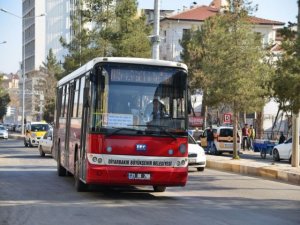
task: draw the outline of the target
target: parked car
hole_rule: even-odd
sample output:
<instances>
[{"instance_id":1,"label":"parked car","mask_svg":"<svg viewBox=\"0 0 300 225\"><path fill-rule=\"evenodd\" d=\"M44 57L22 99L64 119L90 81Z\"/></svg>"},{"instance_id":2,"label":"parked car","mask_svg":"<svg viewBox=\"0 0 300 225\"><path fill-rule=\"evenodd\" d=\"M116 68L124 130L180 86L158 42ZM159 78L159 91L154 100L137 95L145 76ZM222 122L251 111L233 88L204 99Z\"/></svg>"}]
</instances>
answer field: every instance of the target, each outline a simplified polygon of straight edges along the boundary
<instances>
[{"instance_id":1,"label":"parked car","mask_svg":"<svg viewBox=\"0 0 300 225\"><path fill-rule=\"evenodd\" d=\"M0 125L0 138L7 139L8 139L8 130L2 125Z\"/></svg>"},{"instance_id":2,"label":"parked car","mask_svg":"<svg viewBox=\"0 0 300 225\"><path fill-rule=\"evenodd\" d=\"M51 154L52 156L53 140L53 131L54 130L50 129L45 134L39 141L38 149L39 151L40 156L43 157L46 155L44 154Z\"/></svg>"},{"instance_id":3,"label":"parked car","mask_svg":"<svg viewBox=\"0 0 300 225\"><path fill-rule=\"evenodd\" d=\"M198 171L204 171L206 164L206 156L204 150L195 140L191 135L188 135L188 163L189 167L197 168Z\"/></svg>"},{"instance_id":4,"label":"parked car","mask_svg":"<svg viewBox=\"0 0 300 225\"><path fill-rule=\"evenodd\" d=\"M20 132L21 134L22 129L22 125L17 125L15 129L16 132Z\"/></svg>"},{"instance_id":5,"label":"parked car","mask_svg":"<svg viewBox=\"0 0 300 225\"><path fill-rule=\"evenodd\" d=\"M213 148L210 152L217 155L224 153L223 152L233 153L233 127L227 126L220 126L216 127L212 127L212 128L214 135L214 143ZM207 136L207 132L208 128L206 128L203 133L201 137L201 145L205 150L207 146L207 139L206 141ZM239 131L237 133L237 150L240 151L241 145L241 135Z\"/></svg>"},{"instance_id":6,"label":"parked car","mask_svg":"<svg viewBox=\"0 0 300 225\"><path fill-rule=\"evenodd\" d=\"M280 144L274 146L272 150L273 160L276 161L285 160L289 160L289 162L291 162L292 154L292 138L287 139L284 143ZM300 140L299 142L299 149L300 147ZM299 158L300 160L300 155Z\"/></svg>"}]
</instances>

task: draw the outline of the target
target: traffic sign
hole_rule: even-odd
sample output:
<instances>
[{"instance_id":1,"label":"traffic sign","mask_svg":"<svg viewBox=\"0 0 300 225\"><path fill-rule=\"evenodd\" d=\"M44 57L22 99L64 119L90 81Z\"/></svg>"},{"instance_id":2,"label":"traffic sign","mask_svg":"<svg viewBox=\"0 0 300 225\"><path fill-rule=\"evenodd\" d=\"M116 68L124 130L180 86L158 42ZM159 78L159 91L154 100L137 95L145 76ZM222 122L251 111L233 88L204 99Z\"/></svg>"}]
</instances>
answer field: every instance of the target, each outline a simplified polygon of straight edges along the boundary
<instances>
[{"instance_id":1,"label":"traffic sign","mask_svg":"<svg viewBox=\"0 0 300 225\"><path fill-rule=\"evenodd\" d=\"M223 119L223 123L226 124L231 124L231 123L232 119L231 121L232 114L230 113L225 113Z\"/></svg>"}]
</instances>

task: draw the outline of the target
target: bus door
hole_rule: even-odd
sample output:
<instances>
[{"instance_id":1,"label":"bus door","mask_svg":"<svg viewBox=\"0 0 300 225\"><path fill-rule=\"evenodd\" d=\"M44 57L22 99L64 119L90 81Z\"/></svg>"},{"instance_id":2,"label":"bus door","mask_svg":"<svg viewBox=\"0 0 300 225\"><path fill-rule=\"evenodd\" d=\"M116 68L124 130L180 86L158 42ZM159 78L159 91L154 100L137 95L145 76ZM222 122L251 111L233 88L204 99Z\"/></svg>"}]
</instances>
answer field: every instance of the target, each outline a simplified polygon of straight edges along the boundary
<instances>
[{"instance_id":1,"label":"bus door","mask_svg":"<svg viewBox=\"0 0 300 225\"><path fill-rule=\"evenodd\" d=\"M65 142L65 157L67 169L68 167L70 171L74 171L74 167L73 162L69 162L74 158L73 154L75 154L71 151L70 150L70 137L71 123L71 119L73 112L74 93L74 82L71 82L69 86L69 90L68 105L66 119L66 123Z\"/></svg>"},{"instance_id":2,"label":"bus door","mask_svg":"<svg viewBox=\"0 0 300 225\"><path fill-rule=\"evenodd\" d=\"M55 147L53 153L52 153L54 158L57 159L58 140L58 135L57 130L60 129L60 123L59 119L61 115L62 101L63 92L63 88L61 87L59 88L57 88L57 92L56 105L57 110L55 110L55 116L54 114L55 120L55 126L53 138L54 141L53 144Z\"/></svg>"},{"instance_id":3,"label":"bus door","mask_svg":"<svg viewBox=\"0 0 300 225\"><path fill-rule=\"evenodd\" d=\"M84 179L85 179L86 174L85 165L86 154L87 136L87 132L89 128L88 122L88 118L90 105L89 100L90 98L88 76L82 78L81 83L82 86L81 91L83 91L83 106L81 127L80 146L80 152L74 157L79 157L79 170L80 168L79 176Z\"/></svg>"}]
</instances>

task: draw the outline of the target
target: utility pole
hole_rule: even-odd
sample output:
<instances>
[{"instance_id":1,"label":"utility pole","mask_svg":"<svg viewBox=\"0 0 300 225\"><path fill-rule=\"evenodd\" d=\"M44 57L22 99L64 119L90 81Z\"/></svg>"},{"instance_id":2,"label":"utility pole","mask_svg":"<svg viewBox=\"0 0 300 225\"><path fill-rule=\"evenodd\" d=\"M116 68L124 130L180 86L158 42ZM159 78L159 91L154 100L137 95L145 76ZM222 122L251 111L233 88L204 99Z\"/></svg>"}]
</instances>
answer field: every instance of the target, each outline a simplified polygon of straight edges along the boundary
<instances>
[{"instance_id":1,"label":"utility pole","mask_svg":"<svg viewBox=\"0 0 300 225\"><path fill-rule=\"evenodd\" d=\"M152 58L155 59L159 60L159 48L160 38L159 34L160 26L160 0L154 0L154 32L152 38Z\"/></svg>"},{"instance_id":2,"label":"utility pole","mask_svg":"<svg viewBox=\"0 0 300 225\"><path fill-rule=\"evenodd\" d=\"M299 167L299 113L293 113L293 117L292 121L293 125L292 124L293 129L292 134L293 134L292 141L292 159L291 163L292 167Z\"/></svg>"}]
</instances>

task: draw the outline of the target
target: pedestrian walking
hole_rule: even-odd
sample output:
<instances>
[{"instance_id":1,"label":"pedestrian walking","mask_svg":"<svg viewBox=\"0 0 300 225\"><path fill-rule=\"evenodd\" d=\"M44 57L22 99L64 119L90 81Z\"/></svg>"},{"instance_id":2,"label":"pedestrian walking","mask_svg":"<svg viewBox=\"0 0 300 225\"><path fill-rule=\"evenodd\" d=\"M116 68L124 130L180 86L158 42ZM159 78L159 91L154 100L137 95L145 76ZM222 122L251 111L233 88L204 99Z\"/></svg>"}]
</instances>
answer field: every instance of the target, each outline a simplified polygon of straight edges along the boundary
<instances>
[{"instance_id":1,"label":"pedestrian walking","mask_svg":"<svg viewBox=\"0 0 300 225\"><path fill-rule=\"evenodd\" d=\"M214 136L213 132L212 127L208 127L210 128L207 130L207 147L206 151L209 153L215 152L214 151L214 147L213 149L214 141Z\"/></svg>"},{"instance_id":2,"label":"pedestrian walking","mask_svg":"<svg viewBox=\"0 0 300 225\"><path fill-rule=\"evenodd\" d=\"M254 151L253 144L255 137L255 128L254 130L253 125L250 125L250 127L248 131L248 136L249 134L248 139L249 143L249 147L252 151L253 149Z\"/></svg>"},{"instance_id":3,"label":"pedestrian walking","mask_svg":"<svg viewBox=\"0 0 300 225\"><path fill-rule=\"evenodd\" d=\"M246 147L249 151L248 140L249 135L249 131L248 128L249 130L248 124L245 124L243 128L242 129L242 147L245 152Z\"/></svg>"}]
</instances>

